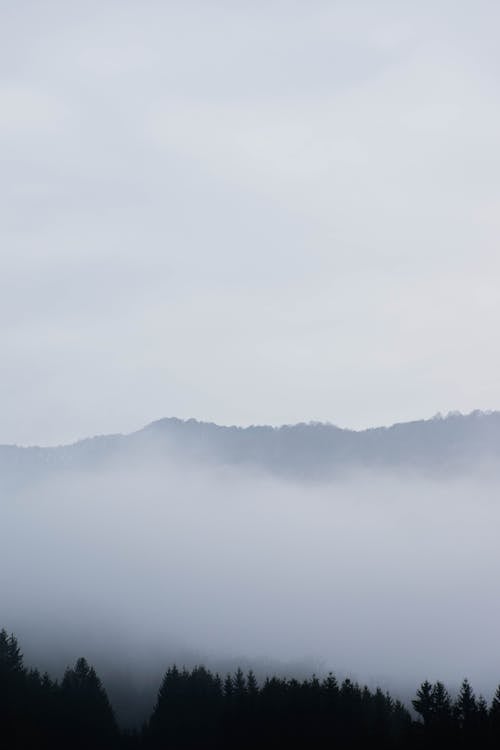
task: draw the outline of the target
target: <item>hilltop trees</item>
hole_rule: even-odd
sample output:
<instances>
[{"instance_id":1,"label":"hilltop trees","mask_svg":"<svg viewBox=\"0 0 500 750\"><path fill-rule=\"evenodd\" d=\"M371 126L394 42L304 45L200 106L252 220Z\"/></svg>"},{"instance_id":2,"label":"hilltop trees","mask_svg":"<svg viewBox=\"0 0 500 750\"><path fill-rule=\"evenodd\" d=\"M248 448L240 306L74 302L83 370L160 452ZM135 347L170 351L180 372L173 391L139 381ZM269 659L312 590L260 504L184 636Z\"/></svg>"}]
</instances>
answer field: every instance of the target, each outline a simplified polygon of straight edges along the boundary
<instances>
[{"instance_id":1,"label":"hilltop trees","mask_svg":"<svg viewBox=\"0 0 500 750\"><path fill-rule=\"evenodd\" d=\"M84 658L78 658L74 668L66 670L60 688L61 726L64 735L73 737L73 746L80 748L108 748L116 738L117 729L113 712L106 693L95 671Z\"/></svg>"},{"instance_id":2,"label":"hilltop trees","mask_svg":"<svg viewBox=\"0 0 500 750\"><path fill-rule=\"evenodd\" d=\"M214 675L203 667L197 667L190 672L184 668L181 672L175 665L167 670L159 691L158 698L145 733L145 740L148 747L194 748L203 744L207 747L215 745L217 738L217 730L221 717L223 695L220 678Z\"/></svg>"},{"instance_id":3,"label":"hilltop trees","mask_svg":"<svg viewBox=\"0 0 500 750\"><path fill-rule=\"evenodd\" d=\"M118 728L107 694L94 668L82 657L66 670L60 683L24 666L22 653L15 637L2 630L0 634L0 747L12 750L111 750L119 748L135 750L190 750L209 749L276 750L295 747L317 749L355 750L361 748L396 750L455 747L485 750L500 746L500 686L489 707L482 696L477 697L468 680L464 680L455 698L451 697L443 683L422 682L412 702L419 719L415 721L403 704L378 688L374 690L346 678L340 683L332 673L321 679L315 676L302 680L270 676L259 682L251 670L245 675L241 668L223 678L201 665L189 670L172 666L165 673L150 717L140 732L126 734Z\"/></svg>"},{"instance_id":4,"label":"hilltop trees","mask_svg":"<svg viewBox=\"0 0 500 750\"><path fill-rule=\"evenodd\" d=\"M113 714L105 691L94 669L83 659L79 659L73 669L67 669L61 684L52 681L47 674L42 675L36 670L26 670L16 637L1 630L0 635L0 746L13 750L26 750L44 748L52 750L70 747L88 750L114 747L118 734Z\"/></svg>"},{"instance_id":5,"label":"hilltop trees","mask_svg":"<svg viewBox=\"0 0 500 750\"><path fill-rule=\"evenodd\" d=\"M246 677L241 669L226 677L223 685L218 677L200 666L191 671L172 667L167 672L162 683L155 708L144 734L146 747L157 748L197 748L201 747L240 748L271 748L296 746L307 747L357 747L359 743L384 742L386 747L395 747L411 727L411 719L406 709L379 690L374 693L346 679L340 687L332 674L322 681L315 677L302 681L273 677L267 678L260 688L252 671Z\"/></svg>"},{"instance_id":6,"label":"hilltop trees","mask_svg":"<svg viewBox=\"0 0 500 750\"><path fill-rule=\"evenodd\" d=\"M16 733L22 722L23 716L23 693L26 675L23 664L23 659L15 635L9 635L3 629L0 633L0 731L4 738L11 742L13 747L17 746Z\"/></svg>"}]
</instances>

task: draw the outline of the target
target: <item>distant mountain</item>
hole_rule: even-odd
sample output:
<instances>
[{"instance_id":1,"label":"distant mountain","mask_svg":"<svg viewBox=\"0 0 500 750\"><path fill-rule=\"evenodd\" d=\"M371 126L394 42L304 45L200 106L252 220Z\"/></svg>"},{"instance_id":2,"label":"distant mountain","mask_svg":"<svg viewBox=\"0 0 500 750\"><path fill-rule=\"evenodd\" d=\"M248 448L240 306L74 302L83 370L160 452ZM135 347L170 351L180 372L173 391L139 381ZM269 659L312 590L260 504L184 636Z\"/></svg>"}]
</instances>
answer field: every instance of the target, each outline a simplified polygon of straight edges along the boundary
<instances>
[{"instance_id":1,"label":"distant mountain","mask_svg":"<svg viewBox=\"0 0 500 750\"><path fill-rule=\"evenodd\" d=\"M71 445L44 448L34 447L0 446L0 491L14 490L28 483L63 472L90 471L114 461L126 460L128 466L135 461L153 460L254 467L276 475L305 480L326 480L366 469L404 470L435 475L459 474L479 469L500 470L500 412L476 412L466 415L454 413L445 416L359 431L342 429L330 424L314 423L281 426L226 427L210 423L172 418L161 419L132 434L100 436L80 441Z\"/></svg>"}]
</instances>

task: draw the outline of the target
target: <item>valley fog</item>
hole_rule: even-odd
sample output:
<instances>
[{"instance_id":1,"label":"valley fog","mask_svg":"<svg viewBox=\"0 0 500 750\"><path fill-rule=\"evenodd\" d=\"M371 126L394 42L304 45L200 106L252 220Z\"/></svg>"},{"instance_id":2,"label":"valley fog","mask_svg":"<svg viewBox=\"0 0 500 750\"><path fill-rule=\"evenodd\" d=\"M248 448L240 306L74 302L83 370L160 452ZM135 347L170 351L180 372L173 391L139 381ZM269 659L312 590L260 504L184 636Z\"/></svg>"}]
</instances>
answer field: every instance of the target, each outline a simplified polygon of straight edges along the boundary
<instances>
[{"instance_id":1,"label":"valley fog","mask_svg":"<svg viewBox=\"0 0 500 750\"><path fill-rule=\"evenodd\" d=\"M34 484L3 502L0 532L0 574L2 625L18 634L28 662L57 671L83 653L106 673L130 674L140 680L159 677L169 662L206 663L222 669L228 664L244 663L265 670L266 663L288 670L333 671L404 692L425 678L445 681L452 690L465 675L488 696L500 679L500 656L497 649L500 609L496 591L499 572L498 533L500 518L497 480L473 477L457 482L373 473L321 484L286 481L249 469L125 461L112 463L97 472L61 475L55 480Z\"/></svg>"}]
</instances>

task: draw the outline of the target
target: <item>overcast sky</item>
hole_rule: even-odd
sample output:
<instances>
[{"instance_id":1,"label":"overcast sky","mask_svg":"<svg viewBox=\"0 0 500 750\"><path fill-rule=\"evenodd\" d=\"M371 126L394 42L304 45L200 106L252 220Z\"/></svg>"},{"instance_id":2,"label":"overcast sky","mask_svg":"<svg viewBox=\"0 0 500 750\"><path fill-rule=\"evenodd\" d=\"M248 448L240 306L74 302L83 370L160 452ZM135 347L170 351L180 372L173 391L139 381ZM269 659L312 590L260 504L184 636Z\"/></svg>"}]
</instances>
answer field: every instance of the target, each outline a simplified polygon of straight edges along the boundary
<instances>
[{"instance_id":1,"label":"overcast sky","mask_svg":"<svg viewBox=\"0 0 500 750\"><path fill-rule=\"evenodd\" d=\"M433 415L438 410L500 407L500 251L500 48L498 44L500 5L492 1L305 2L120 0L79 1L0 0L0 289L1 399L0 442L53 444L100 432L131 431L154 419L171 415L242 424L325 420L355 428Z\"/></svg>"}]
</instances>

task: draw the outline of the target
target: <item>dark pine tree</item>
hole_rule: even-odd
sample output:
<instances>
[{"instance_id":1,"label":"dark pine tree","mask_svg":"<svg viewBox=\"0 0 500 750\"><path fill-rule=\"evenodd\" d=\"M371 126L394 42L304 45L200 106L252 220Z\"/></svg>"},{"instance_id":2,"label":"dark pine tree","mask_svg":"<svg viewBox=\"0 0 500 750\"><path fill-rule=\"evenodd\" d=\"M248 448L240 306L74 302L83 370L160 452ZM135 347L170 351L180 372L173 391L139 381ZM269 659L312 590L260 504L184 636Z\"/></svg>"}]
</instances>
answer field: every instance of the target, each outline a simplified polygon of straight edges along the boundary
<instances>
[{"instance_id":1,"label":"dark pine tree","mask_svg":"<svg viewBox=\"0 0 500 750\"><path fill-rule=\"evenodd\" d=\"M0 632L0 745L10 748L22 748L29 742L28 738L31 732L26 722L25 710L26 674L23 664L23 658L17 641L14 635L9 635L3 628Z\"/></svg>"},{"instance_id":2,"label":"dark pine tree","mask_svg":"<svg viewBox=\"0 0 500 750\"><path fill-rule=\"evenodd\" d=\"M62 733L74 748L89 750L113 747L117 741L117 727L114 715L105 690L93 667L89 665L84 658L78 658L74 668L66 670L60 687L60 702L62 717Z\"/></svg>"},{"instance_id":3,"label":"dark pine tree","mask_svg":"<svg viewBox=\"0 0 500 750\"><path fill-rule=\"evenodd\" d=\"M464 679L460 688L460 690L454 705L454 713L461 742L464 746L468 746L475 736L478 728L478 708L473 689L467 679Z\"/></svg>"}]
</instances>

